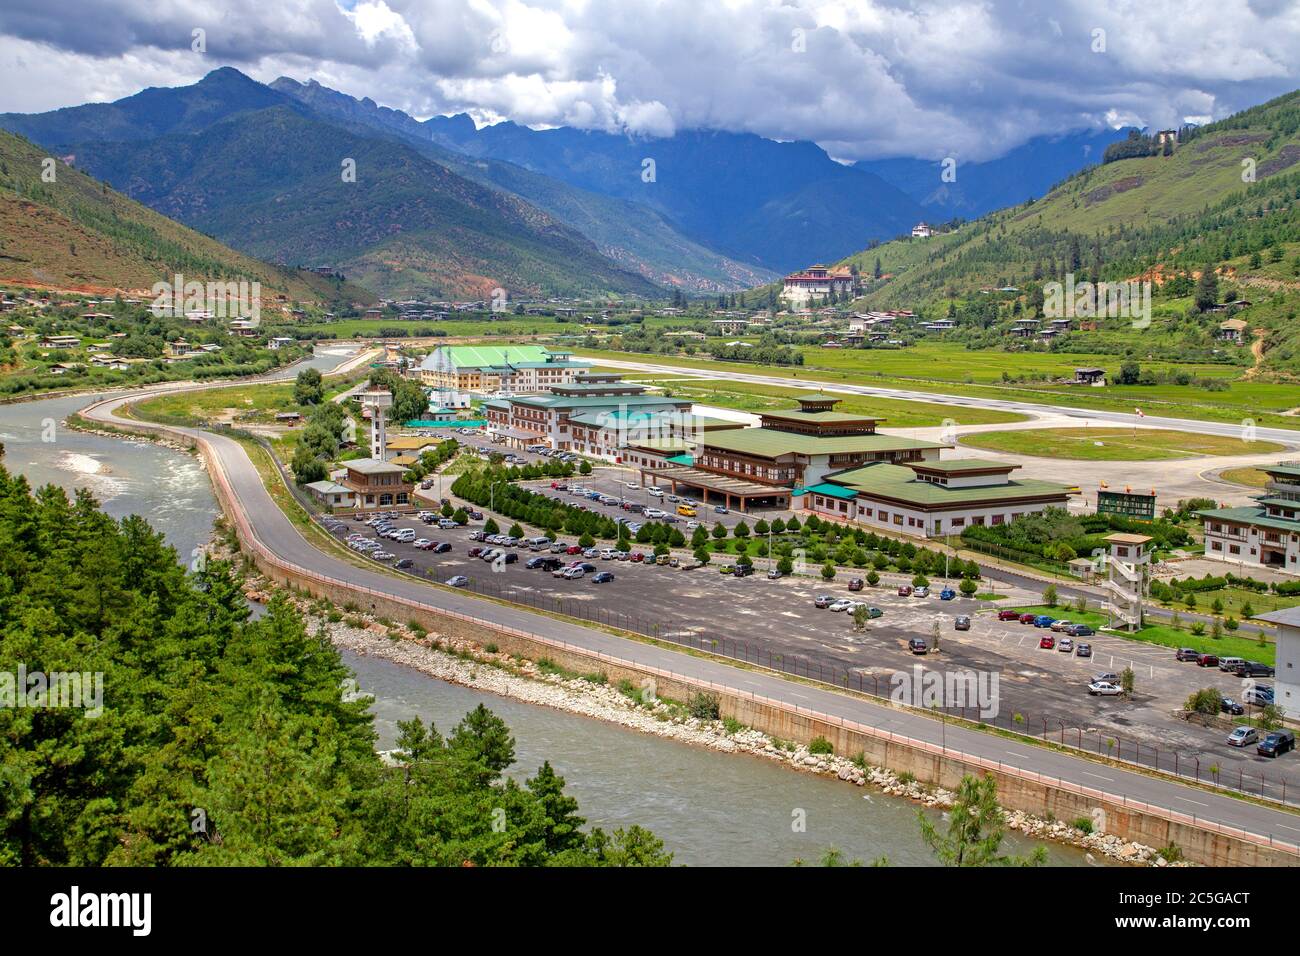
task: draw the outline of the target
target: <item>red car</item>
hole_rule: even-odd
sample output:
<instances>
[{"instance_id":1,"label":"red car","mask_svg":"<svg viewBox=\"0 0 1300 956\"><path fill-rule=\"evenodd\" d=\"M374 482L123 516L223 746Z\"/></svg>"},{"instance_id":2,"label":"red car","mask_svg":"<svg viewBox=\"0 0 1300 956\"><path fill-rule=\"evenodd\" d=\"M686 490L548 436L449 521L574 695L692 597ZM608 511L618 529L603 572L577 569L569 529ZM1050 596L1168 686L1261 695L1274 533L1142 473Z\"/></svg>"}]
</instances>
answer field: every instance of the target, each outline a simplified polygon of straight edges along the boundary
<instances>
[{"instance_id":1,"label":"red car","mask_svg":"<svg viewBox=\"0 0 1300 956\"><path fill-rule=\"evenodd\" d=\"M897 596L910 596L913 590L911 586L905 585L901 585L897 591Z\"/></svg>"},{"instance_id":2,"label":"red car","mask_svg":"<svg viewBox=\"0 0 1300 956\"><path fill-rule=\"evenodd\" d=\"M1043 649L1054 649L1056 641L1055 637L1049 635L1041 637L1039 646Z\"/></svg>"},{"instance_id":3,"label":"red car","mask_svg":"<svg viewBox=\"0 0 1300 956\"><path fill-rule=\"evenodd\" d=\"M1018 621L1022 617L1020 613L1014 610L1005 609L998 612L998 621Z\"/></svg>"},{"instance_id":4,"label":"red car","mask_svg":"<svg viewBox=\"0 0 1300 956\"><path fill-rule=\"evenodd\" d=\"M577 545L570 545L565 552L568 555L573 555L582 554L584 549Z\"/></svg>"},{"instance_id":5,"label":"red car","mask_svg":"<svg viewBox=\"0 0 1300 956\"><path fill-rule=\"evenodd\" d=\"M1219 663L1219 660L1216 655L1210 654L1201 654L1197 661L1199 667L1217 667Z\"/></svg>"},{"instance_id":6,"label":"red car","mask_svg":"<svg viewBox=\"0 0 1300 956\"><path fill-rule=\"evenodd\" d=\"M641 552L633 552L630 556L629 561L636 563L642 563L645 559L645 555Z\"/></svg>"},{"instance_id":7,"label":"red car","mask_svg":"<svg viewBox=\"0 0 1300 956\"><path fill-rule=\"evenodd\" d=\"M1034 624L1037 617L1034 613L1025 613L1018 616L1019 623L1024 624Z\"/></svg>"}]
</instances>

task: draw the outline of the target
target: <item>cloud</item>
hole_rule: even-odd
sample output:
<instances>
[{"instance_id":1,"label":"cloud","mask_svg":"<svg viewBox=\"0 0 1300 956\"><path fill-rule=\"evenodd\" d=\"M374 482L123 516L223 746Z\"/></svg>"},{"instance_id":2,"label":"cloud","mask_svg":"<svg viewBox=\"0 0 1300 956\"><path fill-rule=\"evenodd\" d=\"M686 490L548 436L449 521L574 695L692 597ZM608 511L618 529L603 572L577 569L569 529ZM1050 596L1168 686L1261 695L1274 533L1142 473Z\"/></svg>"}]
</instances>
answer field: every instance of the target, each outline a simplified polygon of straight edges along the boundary
<instances>
[{"instance_id":1,"label":"cloud","mask_svg":"<svg viewBox=\"0 0 1300 956\"><path fill-rule=\"evenodd\" d=\"M1194 116L1220 117L1295 87L1300 45L1300 0L946 0L412 0L189 0L161 5L152 0L5 0L0 16L0 110L31 111L126 95L144 86L189 83L218 65L231 64L265 81L282 74L309 79L421 116L462 111L534 125L568 125L657 136L685 128L716 128L819 143L839 159L905 155L986 160L1033 136L1127 121L1164 127ZM206 56L189 50L195 26L207 33Z\"/></svg>"}]
</instances>

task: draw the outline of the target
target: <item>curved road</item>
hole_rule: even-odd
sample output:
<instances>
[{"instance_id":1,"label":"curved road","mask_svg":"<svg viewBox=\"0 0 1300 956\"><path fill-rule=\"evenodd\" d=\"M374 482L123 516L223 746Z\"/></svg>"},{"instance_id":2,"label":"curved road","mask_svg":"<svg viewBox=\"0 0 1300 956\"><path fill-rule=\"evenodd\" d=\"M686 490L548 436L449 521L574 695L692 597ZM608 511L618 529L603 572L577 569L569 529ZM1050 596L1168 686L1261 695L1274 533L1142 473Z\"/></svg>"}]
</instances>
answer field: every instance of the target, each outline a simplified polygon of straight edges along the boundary
<instances>
[{"instance_id":1,"label":"curved road","mask_svg":"<svg viewBox=\"0 0 1300 956\"><path fill-rule=\"evenodd\" d=\"M1300 815L1253 804L1220 794L966 728L833 691L627 639L515 607L498 604L459 590L442 588L351 564L310 544L275 503L243 447L233 438L196 429L153 426L147 429L182 434L201 445L215 481L256 548L273 561L329 579L346 582L399 601L578 648L686 680L760 698L790 710L816 714L881 737L901 737L932 750L956 755L1027 778L1046 777L1077 791L1152 808L1181 821L1247 834L1254 841L1281 845L1300 856ZM121 428L141 428L140 423L115 418L116 409L140 399L140 392L97 400L81 411L86 419ZM210 386L171 386L170 392Z\"/></svg>"}]
</instances>

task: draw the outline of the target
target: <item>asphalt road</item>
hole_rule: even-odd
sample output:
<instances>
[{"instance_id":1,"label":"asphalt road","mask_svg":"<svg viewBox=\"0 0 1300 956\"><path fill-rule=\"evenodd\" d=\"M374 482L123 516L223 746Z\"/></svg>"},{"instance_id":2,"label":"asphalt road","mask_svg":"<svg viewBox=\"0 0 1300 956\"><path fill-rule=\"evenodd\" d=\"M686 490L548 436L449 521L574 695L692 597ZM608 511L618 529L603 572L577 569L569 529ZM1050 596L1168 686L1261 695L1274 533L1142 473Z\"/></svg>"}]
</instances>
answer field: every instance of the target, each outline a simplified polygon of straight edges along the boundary
<instances>
[{"instance_id":1,"label":"asphalt road","mask_svg":"<svg viewBox=\"0 0 1300 956\"><path fill-rule=\"evenodd\" d=\"M349 582L382 594L565 642L619 659L770 699L836 719L854 722L1031 774L1041 774L1120 799L1144 803L1205 822L1240 829L1289 847L1300 845L1300 816L1205 790L970 729L766 673L736 668L715 660L688 655L666 647L619 638L607 632L562 621L526 609L501 605L459 590L441 588L374 569L359 568L310 544L275 504L243 447L229 437L186 429L174 429L205 441L210 466L221 473L234 501L247 520L258 543L280 559L332 579ZM82 412L89 419L120 426L112 411L138 396L124 396L94 404Z\"/></svg>"}]
</instances>

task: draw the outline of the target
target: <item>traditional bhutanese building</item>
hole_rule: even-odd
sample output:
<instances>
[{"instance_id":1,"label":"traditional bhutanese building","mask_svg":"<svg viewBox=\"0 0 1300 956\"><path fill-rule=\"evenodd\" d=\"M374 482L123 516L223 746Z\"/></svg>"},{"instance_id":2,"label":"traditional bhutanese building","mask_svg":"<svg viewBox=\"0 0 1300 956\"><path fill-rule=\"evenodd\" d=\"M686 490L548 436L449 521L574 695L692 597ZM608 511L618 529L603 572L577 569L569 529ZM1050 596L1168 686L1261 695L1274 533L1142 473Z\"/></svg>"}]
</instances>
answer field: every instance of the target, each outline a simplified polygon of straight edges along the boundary
<instances>
[{"instance_id":1,"label":"traditional bhutanese building","mask_svg":"<svg viewBox=\"0 0 1300 956\"><path fill-rule=\"evenodd\" d=\"M422 384L441 390L456 390L483 393L533 394L547 392L554 386L572 382L577 372L589 369L589 364L572 361L571 353L555 351L532 345L510 345L506 346L440 346L422 360L418 369L418 376Z\"/></svg>"},{"instance_id":2,"label":"traditional bhutanese building","mask_svg":"<svg viewBox=\"0 0 1300 956\"><path fill-rule=\"evenodd\" d=\"M1205 557L1235 564L1270 568L1300 575L1300 461L1287 461L1259 468L1267 475L1265 494L1255 499L1254 505L1198 511L1204 523Z\"/></svg>"},{"instance_id":3,"label":"traditional bhutanese building","mask_svg":"<svg viewBox=\"0 0 1300 956\"><path fill-rule=\"evenodd\" d=\"M853 293L854 277L848 269L842 268L833 269L822 265L814 265L803 271L786 276L783 283L782 299L793 307L805 307L815 302L828 300L832 292L839 296Z\"/></svg>"}]
</instances>

